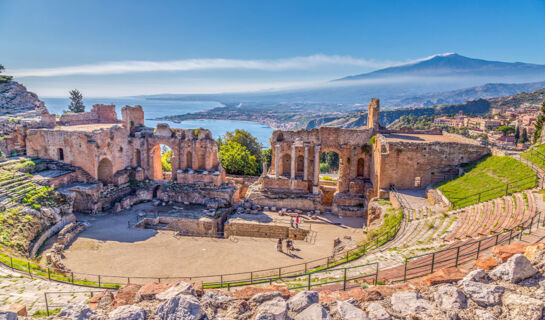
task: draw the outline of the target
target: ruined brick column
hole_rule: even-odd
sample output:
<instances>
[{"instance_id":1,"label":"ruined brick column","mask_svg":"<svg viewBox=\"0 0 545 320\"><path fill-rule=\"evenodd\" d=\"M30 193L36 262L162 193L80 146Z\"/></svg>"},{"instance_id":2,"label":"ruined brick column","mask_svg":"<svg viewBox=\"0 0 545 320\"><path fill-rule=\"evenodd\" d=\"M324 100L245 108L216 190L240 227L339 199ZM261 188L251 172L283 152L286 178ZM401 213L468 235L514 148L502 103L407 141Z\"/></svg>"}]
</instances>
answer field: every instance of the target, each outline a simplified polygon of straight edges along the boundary
<instances>
[{"instance_id":1,"label":"ruined brick column","mask_svg":"<svg viewBox=\"0 0 545 320\"><path fill-rule=\"evenodd\" d=\"M313 191L314 195L319 193L319 189L318 185L319 181L320 158L320 145L315 145L314 150L315 150L314 159L314 176L313 187Z\"/></svg>"},{"instance_id":2,"label":"ruined brick column","mask_svg":"<svg viewBox=\"0 0 545 320\"><path fill-rule=\"evenodd\" d=\"M291 164L290 177L292 180L295 179L296 163L296 149L295 144L292 144L291 151Z\"/></svg>"},{"instance_id":3,"label":"ruined brick column","mask_svg":"<svg viewBox=\"0 0 545 320\"><path fill-rule=\"evenodd\" d=\"M305 144L304 149L304 175L303 179L304 181L308 180L308 161L309 145L307 144Z\"/></svg>"},{"instance_id":4,"label":"ruined brick column","mask_svg":"<svg viewBox=\"0 0 545 320\"><path fill-rule=\"evenodd\" d=\"M350 153L350 149L346 145L341 147L341 153L339 156L339 166L338 189L339 194L348 190L349 173L350 169L350 164L347 163Z\"/></svg>"},{"instance_id":5,"label":"ruined brick column","mask_svg":"<svg viewBox=\"0 0 545 320\"><path fill-rule=\"evenodd\" d=\"M276 144L275 147L275 178L279 179L277 178L279 178L280 171L279 173L280 155L280 144Z\"/></svg>"}]
</instances>

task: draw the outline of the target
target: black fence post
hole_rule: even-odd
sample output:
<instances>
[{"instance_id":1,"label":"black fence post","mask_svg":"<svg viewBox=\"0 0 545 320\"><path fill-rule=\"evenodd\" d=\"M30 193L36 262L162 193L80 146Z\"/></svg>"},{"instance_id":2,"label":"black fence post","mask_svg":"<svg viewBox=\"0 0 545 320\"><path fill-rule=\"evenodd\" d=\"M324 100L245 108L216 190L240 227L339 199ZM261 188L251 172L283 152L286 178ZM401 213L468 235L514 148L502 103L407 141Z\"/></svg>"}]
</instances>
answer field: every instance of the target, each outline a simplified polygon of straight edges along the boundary
<instances>
[{"instance_id":1,"label":"black fence post","mask_svg":"<svg viewBox=\"0 0 545 320\"><path fill-rule=\"evenodd\" d=\"M47 296L47 292L44 292L45 303L46 307L46 312L48 317L50 316L49 309L48 301Z\"/></svg>"},{"instance_id":2,"label":"black fence post","mask_svg":"<svg viewBox=\"0 0 545 320\"><path fill-rule=\"evenodd\" d=\"M431 271L430 273L433 273L434 271L435 256L435 252L433 252L432 256Z\"/></svg>"},{"instance_id":3,"label":"black fence post","mask_svg":"<svg viewBox=\"0 0 545 320\"><path fill-rule=\"evenodd\" d=\"M345 292L346 288L347 272L347 268L344 268L343 284L343 289Z\"/></svg>"},{"instance_id":4,"label":"black fence post","mask_svg":"<svg viewBox=\"0 0 545 320\"><path fill-rule=\"evenodd\" d=\"M456 257L455 262L455 267L458 267L459 257L460 250L460 246L458 246L457 249Z\"/></svg>"},{"instance_id":5,"label":"black fence post","mask_svg":"<svg viewBox=\"0 0 545 320\"><path fill-rule=\"evenodd\" d=\"M476 259L480 258L479 257L481 247L481 243L482 239L480 241L479 239L478 245Z\"/></svg>"},{"instance_id":6,"label":"black fence post","mask_svg":"<svg viewBox=\"0 0 545 320\"><path fill-rule=\"evenodd\" d=\"M311 273L308 274L307 289L310 290L311 288Z\"/></svg>"},{"instance_id":7,"label":"black fence post","mask_svg":"<svg viewBox=\"0 0 545 320\"><path fill-rule=\"evenodd\" d=\"M404 269L404 276L403 281L405 282L407 279L407 271L408 259L407 257L405 262Z\"/></svg>"}]
</instances>

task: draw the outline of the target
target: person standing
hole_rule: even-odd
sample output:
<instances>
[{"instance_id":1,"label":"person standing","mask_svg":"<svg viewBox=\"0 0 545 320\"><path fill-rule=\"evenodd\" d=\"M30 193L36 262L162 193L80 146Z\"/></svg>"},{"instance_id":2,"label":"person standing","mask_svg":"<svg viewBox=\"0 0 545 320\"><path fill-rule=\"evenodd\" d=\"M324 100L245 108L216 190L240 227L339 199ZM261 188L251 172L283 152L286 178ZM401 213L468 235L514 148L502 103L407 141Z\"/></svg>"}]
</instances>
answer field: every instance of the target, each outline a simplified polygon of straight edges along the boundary
<instances>
[{"instance_id":1,"label":"person standing","mask_svg":"<svg viewBox=\"0 0 545 320\"><path fill-rule=\"evenodd\" d=\"M296 225L295 223L296 229L298 229L299 223L299 215L297 215L296 220Z\"/></svg>"},{"instance_id":2,"label":"person standing","mask_svg":"<svg viewBox=\"0 0 545 320\"><path fill-rule=\"evenodd\" d=\"M291 228L294 228L294 220L293 216L290 216L290 224Z\"/></svg>"}]
</instances>

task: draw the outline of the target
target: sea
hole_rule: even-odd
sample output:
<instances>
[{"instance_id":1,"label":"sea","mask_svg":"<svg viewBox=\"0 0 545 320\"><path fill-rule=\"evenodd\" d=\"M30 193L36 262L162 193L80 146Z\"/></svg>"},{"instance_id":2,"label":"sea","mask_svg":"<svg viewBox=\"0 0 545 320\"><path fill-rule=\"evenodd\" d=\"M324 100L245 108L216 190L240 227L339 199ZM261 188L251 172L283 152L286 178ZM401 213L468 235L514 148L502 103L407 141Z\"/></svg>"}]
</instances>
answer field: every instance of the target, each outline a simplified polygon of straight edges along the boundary
<instances>
[{"instance_id":1,"label":"sea","mask_svg":"<svg viewBox=\"0 0 545 320\"><path fill-rule=\"evenodd\" d=\"M269 139L271 136L273 129L265 125L255 122L223 120L192 120L182 121L178 123L163 120L159 121L149 119L172 115L178 115L208 110L222 106L221 102L211 101L187 101L165 100L154 100L137 97L128 97L124 98L88 98L83 100L87 111L91 109L93 104L112 104L116 105L117 118L121 118L121 108L126 105L142 105L144 112L146 126L155 128L158 123L168 123L171 127L188 129L199 128L204 128L210 130L214 138L222 137L226 132L241 129L248 131L260 141L264 147L270 147ZM41 98L45 104L50 113L61 115L67 108L70 102L68 98Z\"/></svg>"}]
</instances>

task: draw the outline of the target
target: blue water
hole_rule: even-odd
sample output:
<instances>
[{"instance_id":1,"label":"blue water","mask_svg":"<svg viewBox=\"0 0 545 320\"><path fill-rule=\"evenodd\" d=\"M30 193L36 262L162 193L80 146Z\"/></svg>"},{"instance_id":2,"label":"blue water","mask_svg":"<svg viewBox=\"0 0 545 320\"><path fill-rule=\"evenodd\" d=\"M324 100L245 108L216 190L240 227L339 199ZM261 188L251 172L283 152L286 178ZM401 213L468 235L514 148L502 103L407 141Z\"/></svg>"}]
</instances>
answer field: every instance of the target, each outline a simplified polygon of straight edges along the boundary
<instances>
[{"instance_id":1,"label":"blue water","mask_svg":"<svg viewBox=\"0 0 545 320\"><path fill-rule=\"evenodd\" d=\"M270 146L269 139L272 133L273 129L265 125L253 122L222 120L189 120L178 123L167 121L160 121L148 120L159 117L170 115L178 115L207 110L222 106L221 103L213 101L179 101L149 100L141 98L126 97L128 98L107 98L85 99L86 112L90 110L93 104L115 104L118 117L121 118L121 108L126 105L142 105L145 115L145 125L151 127L156 127L157 123L164 122L168 123L172 128L205 128L210 130L215 138L223 135L227 132L237 129L243 129L249 132L254 136L266 147ZM60 114L67 109L69 102L69 98L42 98L46 105L50 113Z\"/></svg>"}]
</instances>

